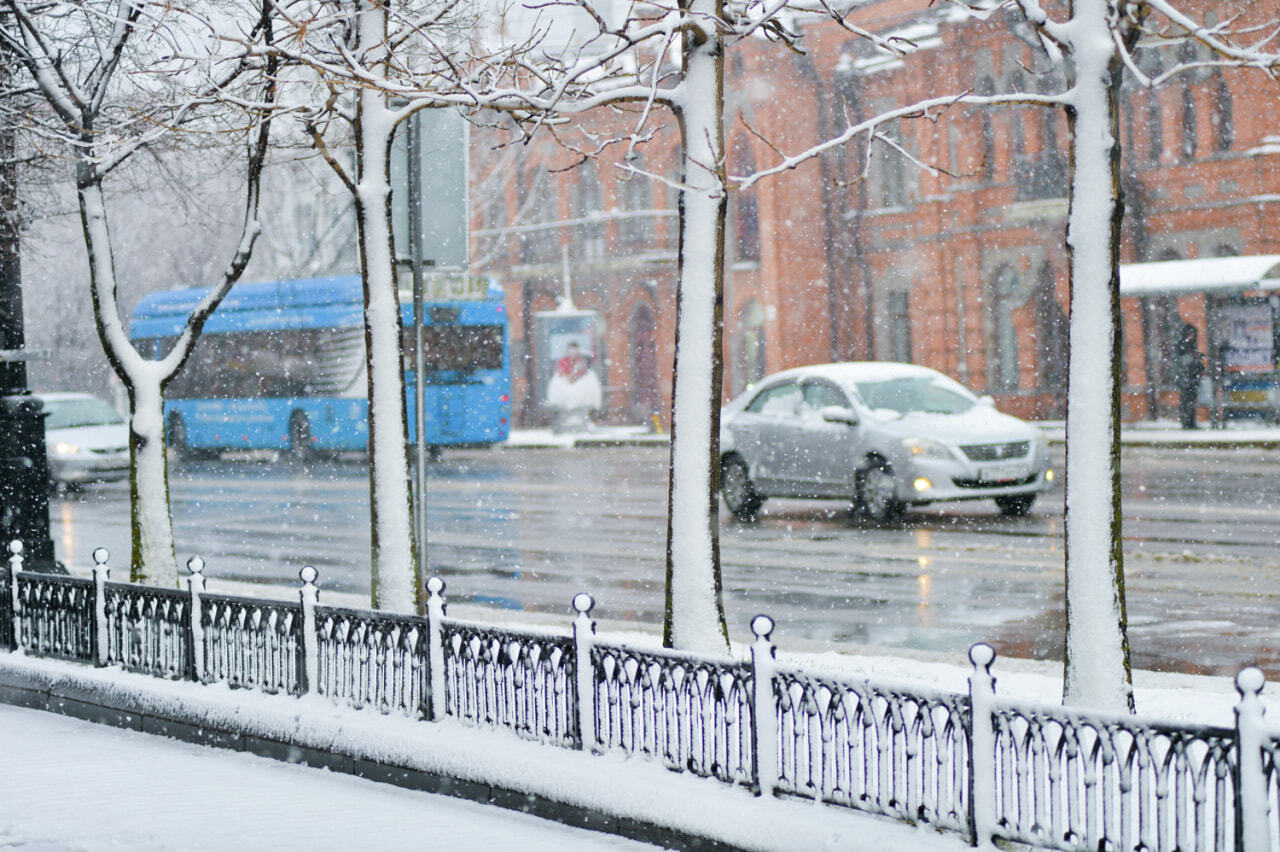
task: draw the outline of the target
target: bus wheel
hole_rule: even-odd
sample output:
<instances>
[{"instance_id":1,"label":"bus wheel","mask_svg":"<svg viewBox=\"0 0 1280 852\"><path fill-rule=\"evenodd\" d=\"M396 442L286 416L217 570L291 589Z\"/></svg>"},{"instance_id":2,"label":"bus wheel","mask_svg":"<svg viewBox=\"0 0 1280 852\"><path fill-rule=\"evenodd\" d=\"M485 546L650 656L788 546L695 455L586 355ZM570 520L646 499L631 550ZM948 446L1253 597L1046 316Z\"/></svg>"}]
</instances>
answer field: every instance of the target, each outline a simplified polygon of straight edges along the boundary
<instances>
[{"instance_id":1,"label":"bus wheel","mask_svg":"<svg viewBox=\"0 0 1280 852\"><path fill-rule=\"evenodd\" d=\"M304 461L311 459L313 453L309 421L305 413L301 411L296 411L291 415L289 426L290 444L289 455L293 460Z\"/></svg>"},{"instance_id":2,"label":"bus wheel","mask_svg":"<svg viewBox=\"0 0 1280 852\"><path fill-rule=\"evenodd\" d=\"M190 457L186 436L185 423L180 415L175 414L170 417L166 437L167 447L172 450L176 459L182 460Z\"/></svg>"}]
</instances>

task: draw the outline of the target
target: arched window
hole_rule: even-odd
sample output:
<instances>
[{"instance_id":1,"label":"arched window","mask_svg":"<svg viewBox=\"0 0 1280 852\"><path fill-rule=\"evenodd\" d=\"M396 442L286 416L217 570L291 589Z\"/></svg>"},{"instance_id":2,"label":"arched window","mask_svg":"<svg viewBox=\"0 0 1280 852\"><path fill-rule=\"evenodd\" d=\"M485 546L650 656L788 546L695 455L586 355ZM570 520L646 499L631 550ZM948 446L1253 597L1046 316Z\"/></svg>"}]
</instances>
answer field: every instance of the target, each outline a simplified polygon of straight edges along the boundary
<instances>
[{"instance_id":1,"label":"arched window","mask_svg":"<svg viewBox=\"0 0 1280 852\"><path fill-rule=\"evenodd\" d=\"M732 194L734 231L736 251L735 260L741 262L759 262L760 256L758 201L754 187L744 191L737 191ZM743 137L738 137L733 147L730 168L731 173L739 175L750 175L756 171L756 163L749 144Z\"/></svg>"},{"instance_id":2,"label":"arched window","mask_svg":"<svg viewBox=\"0 0 1280 852\"><path fill-rule=\"evenodd\" d=\"M760 303L753 299L746 302L739 312L737 344L735 350L732 388L735 395L745 390L748 386L766 375L766 345L765 312Z\"/></svg>"}]
</instances>

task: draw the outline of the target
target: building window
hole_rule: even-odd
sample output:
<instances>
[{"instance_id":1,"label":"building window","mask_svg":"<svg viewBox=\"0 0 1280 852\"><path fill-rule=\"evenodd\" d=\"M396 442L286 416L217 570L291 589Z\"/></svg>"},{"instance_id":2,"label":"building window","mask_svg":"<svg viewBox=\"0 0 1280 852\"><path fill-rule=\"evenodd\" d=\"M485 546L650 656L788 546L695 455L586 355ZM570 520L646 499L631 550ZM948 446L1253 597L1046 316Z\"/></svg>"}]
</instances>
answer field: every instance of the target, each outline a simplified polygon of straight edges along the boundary
<instances>
[{"instance_id":1,"label":"building window","mask_svg":"<svg viewBox=\"0 0 1280 852\"><path fill-rule=\"evenodd\" d=\"M981 141L981 176L987 181L993 180L996 173L996 150L994 129L990 116L990 107L979 108ZM984 96L992 96L995 92L995 86L991 77L983 77L980 81L977 88L977 94Z\"/></svg>"},{"instance_id":2,"label":"building window","mask_svg":"<svg viewBox=\"0 0 1280 852\"><path fill-rule=\"evenodd\" d=\"M1163 115L1159 98L1157 92L1153 91L1148 94L1147 105L1147 117L1148 137L1147 158L1149 162L1154 164L1159 162L1163 154Z\"/></svg>"},{"instance_id":3,"label":"building window","mask_svg":"<svg viewBox=\"0 0 1280 852\"><path fill-rule=\"evenodd\" d=\"M1069 323L1067 315L1057 297L1052 265L1045 263L1041 268L1035 296L1036 325L1037 333L1036 339L1039 387L1042 391L1064 397L1067 379Z\"/></svg>"},{"instance_id":4,"label":"building window","mask_svg":"<svg viewBox=\"0 0 1280 852\"><path fill-rule=\"evenodd\" d=\"M1020 304L1018 297L1019 284L1016 274L1007 266L996 273L993 289L995 297L993 301L995 358L992 367L992 385L997 391L1008 392L1017 390L1019 386L1019 364L1017 331L1013 314Z\"/></svg>"},{"instance_id":5,"label":"building window","mask_svg":"<svg viewBox=\"0 0 1280 852\"><path fill-rule=\"evenodd\" d=\"M507 223L507 201L501 192L496 192L484 201L482 208L483 226L488 233L476 239L476 260L478 267L489 263L508 263L508 235L505 230Z\"/></svg>"},{"instance_id":6,"label":"building window","mask_svg":"<svg viewBox=\"0 0 1280 852\"><path fill-rule=\"evenodd\" d=\"M1014 106L1007 110L1010 117L1010 131L1012 151L1015 158L1025 156L1027 152L1026 136L1023 123L1027 110L1026 106ZM1009 90L1016 93L1022 93L1027 91L1022 74L1015 72L1010 75L1008 82Z\"/></svg>"},{"instance_id":7,"label":"building window","mask_svg":"<svg viewBox=\"0 0 1280 852\"><path fill-rule=\"evenodd\" d=\"M1181 120L1182 126L1181 151L1184 158L1189 159L1195 156L1197 148L1197 111L1194 92L1190 85L1182 88L1181 94L1182 100Z\"/></svg>"},{"instance_id":8,"label":"building window","mask_svg":"<svg viewBox=\"0 0 1280 852\"><path fill-rule=\"evenodd\" d=\"M633 247L642 246L649 241L652 234L652 192L651 179L644 174L628 173L619 185L619 193L622 199L623 215L619 223L619 238L624 246ZM639 171L645 171L644 161L638 153L632 161L632 166Z\"/></svg>"},{"instance_id":9,"label":"building window","mask_svg":"<svg viewBox=\"0 0 1280 852\"><path fill-rule=\"evenodd\" d=\"M1215 135L1216 149L1220 152L1228 151L1235 142L1234 127L1233 104L1229 88L1220 70L1216 76L1215 95L1213 99L1213 110L1211 118Z\"/></svg>"},{"instance_id":10,"label":"building window","mask_svg":"<svg viewBox=\"0 0 1280 852\"><path fill-rule=\"evenodd\" d=\"M659 410L659 404L656 326L653 312L647 304L641 303L634 308L629 324L630 372L633 416L643 423L648 423Z\"/></svg>"},{"instance_id":11,"label":"building window","mask_svg":"<svg viewBox=\"0 0 1280 852\"><path fill-rule=\"evenodd\" d=\"M889 208L904 207L908 201L906 166L903 155L898 149L902 144L900 128L895 127L880 130L871 146L870 159L871 175L875 189L869 196L877 202L877 206Z\"/></svg>"},{"instance_id":12,"label":"building window","mask_svg":"<svg viewBox=\"0 0 1280 852\"><path fill-rule=\"evenodd\" d=\"M1014 164L1015 196L1018 201L1064 198L1068 195L1068 160L1059 143L1058 125L1059 111L1055 109L1041 108L1032 110L1021 109L1015 119L1015 160ZM1025 137L1024 122L1027 127L1038 129L1038 147ZM1053 81L1047 80L1041 84L1041 91L1054 91ZM1022 82L1020 76L1015 79L1020 87Z\"/></svg>"},{"instance_id":13,"label":"building window","mask_svg":"<svg viewBox=\"0 0 1280 852\"><path fill-rule=\"evenodd\" d=\"M765 311L757 300L748 300L739 312L737 344L734 348L733 391L735 395L742 392L750 385L766 375L766 344Z\"/></svg>"},{"instance_id":14,"label":"building window","mask_svg":"<svg viewBox=\"0 0 1280 852\"><path fill-rule=\"evenodd\" d=\"M580 260L600 260L606 255L605 228L603 218L603 195L594 160L587 159L577 169L578 180L574 186L574 204L571 217L587 221L577 224L574 234L575 253Z\"/></svg>"},{"instance_id":15,"label":"building window","mask_svg":"<svg viewBox=\"0 0 1280 852\"><path fill-rule=\"evenodd\" d=\"M1183 321L1178 311L1175 297L1162 295L1149 300L1148 317L1152 327L1152 351L1158 354L1155 364L1154 376L1157 386L1167 389L1175 389L1177 377L1175 352L1178 339L1181 333Z\"/></svg>"},{"instance_id":16,"label":"building window","mask_svg":"<svg viewBox=\"0 0 1280 852\"><path fill-rule=\"evenodd\" d=\"M908 290L894 290L887 293L888 322L888 359L894 361L908 363L912 362L912 345L909 303L910 295Z\"/></svg>"},{"instance_id":17,"label":"building window","mask_svg":"<svg viewBox=\"0 0 1280 852\"><path fill-rule=\"evenodd\" d=\"M1020 201L1061 198L1067 197L1068 188L1068 159L1059 149L1056 124L1057 110L1043 108L1040 112L1042 145L1040 151L1033 153L1020 153L1016 155L1015 164L1016 198Z\"/></svg>"},{"instance_id":18,"label":"building window","mask_svg":"<svg viewBox=\"0 0 1280 852\"><path fill-rule=\"evenodd\" d=\"M760 258L760 248L757 194L754 188L743 191L734 191L733 196L733 230L735 238L736 251L735 260L741 262L758 262ZM740 136L733 146L730 167L732 175L747 176L753 174L757 169L753 154L748 143Z\"/></svg>"},{"instance_id":19,"label":"building window","mask_svg":"<svg viewBox=\"0 0 1280 852\"><path fill-rule=\"evenodd\" d=\"M558 214L555 195L546 169L536 167L531 178L522 183L520 218L524 223L535 227L521 232L520 240L522 261L527 264L554 262L559 249L559 238L558 229L554 224Z\"/></svg>"}]
</instances>

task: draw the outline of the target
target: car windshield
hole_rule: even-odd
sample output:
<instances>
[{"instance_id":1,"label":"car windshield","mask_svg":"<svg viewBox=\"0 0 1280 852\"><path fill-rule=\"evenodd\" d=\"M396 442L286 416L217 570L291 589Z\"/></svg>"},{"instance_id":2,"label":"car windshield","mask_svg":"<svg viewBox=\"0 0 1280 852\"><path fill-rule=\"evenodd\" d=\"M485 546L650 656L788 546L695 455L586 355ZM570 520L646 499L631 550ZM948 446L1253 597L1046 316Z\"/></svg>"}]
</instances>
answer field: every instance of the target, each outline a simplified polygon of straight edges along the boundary
<instances>
[{"instance_id":1,"label":"car windshield","mask_svg":"<svg viewBox=\"0 0 1280 852\"><path fill-rule=\"evenodd\" d=\"M123 419L112 407L102 400L95 398L80 399L50 400L44 401L44 409L48 414L45 428L54 429L94 426L123 423Z\"/></svg>"},{"instance_id":2,"label":"car windshield","mask_svg":"<svg viewBox=\"0 0 1280 852\"><path fill-rule=\"evenodd\" d=\"M913 412L945 414L956 414L968 411L977 404L977 400L962 387L943 377L913 376L903 378L858 382L857 387L858 394L870 409L888 409L904 415Z\"/></svg>"}]
</instances>

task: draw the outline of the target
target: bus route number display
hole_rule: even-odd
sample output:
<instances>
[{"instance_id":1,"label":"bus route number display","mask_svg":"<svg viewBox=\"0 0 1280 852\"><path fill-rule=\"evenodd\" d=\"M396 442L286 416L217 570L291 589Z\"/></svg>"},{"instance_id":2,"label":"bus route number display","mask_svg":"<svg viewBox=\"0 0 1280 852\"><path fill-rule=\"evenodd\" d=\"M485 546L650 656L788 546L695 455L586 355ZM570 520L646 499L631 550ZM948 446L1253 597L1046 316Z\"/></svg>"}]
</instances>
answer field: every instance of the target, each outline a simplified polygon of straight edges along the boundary
<instances>
[{"instance_id":1,"label":"bus route number display","mask_svg":"<svg viewBox=\"0 0 1280 852\"><path fill-rule=\"evenodd\" d=\"M489 282L487 278L481 277L433 276L425 277L424 284L425 301L480 301L487 298Z\"/></svg>"}]
</instances>

